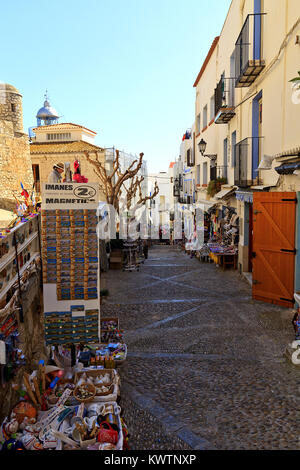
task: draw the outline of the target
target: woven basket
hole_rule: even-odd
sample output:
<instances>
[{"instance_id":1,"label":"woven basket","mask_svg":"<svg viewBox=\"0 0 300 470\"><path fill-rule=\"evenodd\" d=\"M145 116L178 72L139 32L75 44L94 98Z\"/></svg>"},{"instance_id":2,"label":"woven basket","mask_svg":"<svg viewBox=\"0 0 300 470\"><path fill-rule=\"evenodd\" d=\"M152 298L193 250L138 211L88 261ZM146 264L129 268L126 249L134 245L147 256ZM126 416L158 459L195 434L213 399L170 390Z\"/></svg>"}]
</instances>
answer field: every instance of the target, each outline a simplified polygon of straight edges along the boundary
<instances>
[{"instance_id":1,"label":"woven basket","mask_svg":"<svg viewBox=\"0 0 300 470\"><path fill-rule=\"evenodd\" d=\"M93 401L94 398L96 394L96 390L95 386L89 383L84 383L76 387L73 392L74 397L80 402L88 403L89 402ZM80 387L81 387L84 386L93 394L89 397L84 399L77 396L78 391Z\"/></svg>"}]
</instances>

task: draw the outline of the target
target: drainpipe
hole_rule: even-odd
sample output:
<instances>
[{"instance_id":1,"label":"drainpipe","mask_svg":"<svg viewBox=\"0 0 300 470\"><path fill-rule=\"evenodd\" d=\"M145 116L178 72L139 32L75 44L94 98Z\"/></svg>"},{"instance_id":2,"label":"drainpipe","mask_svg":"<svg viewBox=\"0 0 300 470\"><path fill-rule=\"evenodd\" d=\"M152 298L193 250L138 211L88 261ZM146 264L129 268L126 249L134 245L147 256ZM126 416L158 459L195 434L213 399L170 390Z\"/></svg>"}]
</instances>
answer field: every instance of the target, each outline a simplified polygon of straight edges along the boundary
<instances>
[{"instance_id":1,"label":"drainpipe","mask_svg":"<svg viewBox=\"0 0 300 470\"><path fill-rule=\"evenodd\" d=\"M286 97L288 81L287 80L287 68L286 64L287 60L287 55L286 51L284 51L283 68L283 96L282 117L282 121L281 119L282 127L282 138L281 136L282 144L282 149L286 148L285 147L285 127L284 125L286 117ZM287 36L288 32L288 2L285 2L285 37Z\"/></svg>"}]
</instances>

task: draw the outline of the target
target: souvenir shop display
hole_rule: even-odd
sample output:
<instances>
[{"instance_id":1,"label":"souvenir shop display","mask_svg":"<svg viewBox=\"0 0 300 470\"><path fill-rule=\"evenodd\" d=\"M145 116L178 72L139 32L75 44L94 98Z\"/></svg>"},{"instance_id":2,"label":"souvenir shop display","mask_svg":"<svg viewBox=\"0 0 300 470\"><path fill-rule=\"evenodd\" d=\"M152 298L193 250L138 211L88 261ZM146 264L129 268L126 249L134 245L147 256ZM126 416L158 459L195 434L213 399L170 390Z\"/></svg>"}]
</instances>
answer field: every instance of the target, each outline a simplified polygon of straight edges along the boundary
<instances>
[{"instance_id":1,"label":"souvenir shop display","mask_svg":"<svg viewBox=\"0 0 300 470\"><path fill-rule=\"evenodd\" d=\"M26 190L23 187L21 182L23 202L16 198L16 206L15 210L16 218L4 229L0 229L0 343L1 347L0 362L0 385L4 385L12 380L21 367L26 364L25 356L20 346L18 327L18 322L23 320L23 313L21 299L22 290L25 290L31 276L39 270L40 260L39 231L39 215L33 192L30 198Z\"/></svg>"},{"instance_id":2,"label":"souvenir shop display","mask_svg":"<svg viewBox=\"0 0 300 470\"><path fill-rule=\"evenodd\" d=\"M100 291L98 241L96 230L98 222L97 208L98 204L98 186L94 184L65 183L58 185L44 184L43 195L41 231L43 264L45 337L47 345L63 345L95 342L99 341L100 297Z\"/></svg>"},{"instance_id":3,"label":"souvenir shop display","mask_svg":"<svg viewBox=\"0 0 300 470\"><path fill-rule=\"evenodd\" d=\"M18 279L18 275L23 274L32 261L40 256L39 239L38 214L32 214L28 220L21 221L12 228L1 232L0 237L0 299L4 297L8 291Z\"/></svg>"},{"instance_id":4,"label":"souvenir shop display","mask_svg":"<svg viewBox=\"0 0 300 470\"><path fill-rule=\"evenodd\" d=\"M0 446L2 451L15 450L120 450L128 448L128 429L122 417L122 407L118 404L120 396L120 377L115 369L103 369L96 367L81 368L82 364L78 362L71 368L64 370L54 366L45 366L41 360L38 370L34 370L31 375L24 373L22 391L20 401L13 407L10 413L4 420L0 428Z\"/></svg>"},{"instance_id":5,"label":"souvenir shop display","mask_svg":"<svg viewBox=\"0 0 300 470\"><path fill-rule=\"evenodd\" d=\"M233 266L235 270L237 267L238 246L239 238L239 218L234 208L223 206L223 210L217 207L212 208L204 214L204 242L201 247L197 250L197 257L202 261L212 261L217 265L225 269L226 266ZM191 243L187 246L191 248Z\"/></svg>"}]
</instances>

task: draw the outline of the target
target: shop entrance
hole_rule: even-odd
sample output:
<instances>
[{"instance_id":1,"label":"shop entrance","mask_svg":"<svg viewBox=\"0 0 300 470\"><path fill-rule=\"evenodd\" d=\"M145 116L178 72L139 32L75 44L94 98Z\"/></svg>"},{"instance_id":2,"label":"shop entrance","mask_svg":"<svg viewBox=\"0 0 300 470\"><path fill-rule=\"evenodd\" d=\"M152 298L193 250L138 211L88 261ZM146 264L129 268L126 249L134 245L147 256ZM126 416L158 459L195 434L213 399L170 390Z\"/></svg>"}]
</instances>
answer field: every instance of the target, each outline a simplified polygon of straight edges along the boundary
<instances>
[{"instance_id":1,"label":"shop entrance","mask_svg":"<svg viewBox=\"0 0 300 470\"><path fill-rule=\"evenodd\" d=\"M294 291L295 247L296 192L274 192L272 193L253 193L253 248L252 257L253 277L252 296L254 299L276 304L291 308L294 306Z\"/></svg>"}]
</instances>

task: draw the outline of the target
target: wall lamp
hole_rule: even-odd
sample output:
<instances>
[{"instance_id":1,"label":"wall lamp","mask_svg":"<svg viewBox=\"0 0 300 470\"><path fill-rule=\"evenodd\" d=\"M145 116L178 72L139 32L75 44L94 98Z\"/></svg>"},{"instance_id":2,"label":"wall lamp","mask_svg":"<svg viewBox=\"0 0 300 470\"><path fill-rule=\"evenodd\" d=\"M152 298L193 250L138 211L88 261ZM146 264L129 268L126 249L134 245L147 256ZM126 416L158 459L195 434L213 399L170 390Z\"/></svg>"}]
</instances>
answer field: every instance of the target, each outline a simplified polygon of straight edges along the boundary
<instances>
[{"instance_id":1,"label":"wall lamp","mask_svg":"<svg viewBox=\"0 0 300 470\"><path fill-rule=\"evenodd\" d=\"M210 158L212 160L216 160L217 158L217 154L205 154L205 152L207 144L202 138L200 142L198 144L198 148L202 156L205 157Z\"/></svg>"}]
</instances>

